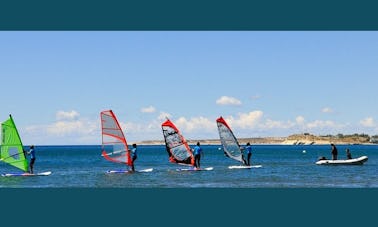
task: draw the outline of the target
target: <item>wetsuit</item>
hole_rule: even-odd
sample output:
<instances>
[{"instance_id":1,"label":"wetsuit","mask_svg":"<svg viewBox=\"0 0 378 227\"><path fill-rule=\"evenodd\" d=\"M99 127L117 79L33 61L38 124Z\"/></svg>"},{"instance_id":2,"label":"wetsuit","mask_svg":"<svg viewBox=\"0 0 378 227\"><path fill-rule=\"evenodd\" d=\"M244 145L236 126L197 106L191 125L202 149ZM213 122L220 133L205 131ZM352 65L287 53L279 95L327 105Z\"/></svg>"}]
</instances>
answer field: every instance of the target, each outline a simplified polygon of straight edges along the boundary
<instances>
[{"instance_id":1,"label":"wetsuit","mask_svg":"<svg viewBox=\"0 0 378 227\"><path fill-rule=\"evenodd\" d=\"M198 146L195 146L193 154L194 154L194 165L196 168L200 168L200 161L202 149L201 147L197 145Z\"/></svg>"},{"instance_id":2,"label":"wetsuit","mask_svg":"<svg viewBox=\"0 0 378 227\"><path fill-rule=\"evenodd\" d=\"M131 168L132 166L132 171L135 171L134 162L137 158L137 148L132 148L131 151L132 164Z\"/></svg>"},{"instance_id":3,"label":"wetsuit","mask_svg":"<svg viewBox=\"0 0 378 227\"><path fill-rule=\"evenodd\" d=\"M248 144L245 148L247 155L247 163L246 163L249 167L250 165L250 159L252 155L252 147L249 145Z\"/></svg>"},{"instance_id":4,"label":"wetsuit","mask_svg":"<svg viewBox=\"0 0 378 227\"><path fill-rule=\"evenodd\" d=\"M29 171L32 175L33 173L33 168L35 161L36 157L35 156L35 152L34 148L30 148L29 152L28 153L30 156L30 162L29 167L30 171Z\"/></svg>"}]
</instances>

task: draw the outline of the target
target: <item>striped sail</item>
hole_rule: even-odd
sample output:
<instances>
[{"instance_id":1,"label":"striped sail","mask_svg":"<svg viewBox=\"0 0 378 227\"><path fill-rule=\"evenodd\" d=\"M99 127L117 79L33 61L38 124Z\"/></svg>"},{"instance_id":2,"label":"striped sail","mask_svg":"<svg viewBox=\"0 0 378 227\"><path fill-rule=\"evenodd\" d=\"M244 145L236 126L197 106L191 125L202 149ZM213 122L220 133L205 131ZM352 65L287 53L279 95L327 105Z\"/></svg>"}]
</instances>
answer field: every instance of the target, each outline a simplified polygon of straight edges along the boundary
<instances>
[{"instance_id":1,"label":"striped sail","mask_svg":"<svg viewBox=\"0 0 378 227\"><path fill-rule=\"evenodd\" d=\"M127 164L127 165L131 166L131 158L126 139L118 122L112 110L109 110L100 112L102 131L102 156L108 160L114 162Z\"/></svg>"},{"instance_id":2,"label":"striped sail","mask_svg":"<svg viewBox=\"0 0 378 227\"><path fill-rule=\"evenodd\" d=\"M222 117L221 117L216 120L221 143L223 147L224 151L227 155L229 157L233 159L242 163L244 163L243 160L242 152L239 144L231 129L226 122Z\"/></svg>"},{"instance_id":3,"label":"striped sail","mask_svg":"<svg viewBox=\"0 0 378 227\"><path fill-rule=\"evenodd\" d=\"M187 141L185 139L181 134L175 125L168 119L162 125L163 136L164 136L166 147L169 157L169 161L175 163L179 164L194 165L194 160L192 152L188 145Z\"/></svg>"},{"instance_id":4,"label":"striped sail","mask_svg":"<svg viewBox=\"0 0 378 227\"><path fill-rule=\"evenodd\" d=\"M0 160L6 163L26 172L28 171L28 161L25 155L23 148L22 142L15 124L11 115L10 115L9 119L1 123L1 143Z\"/></svg>"}]
</instances>

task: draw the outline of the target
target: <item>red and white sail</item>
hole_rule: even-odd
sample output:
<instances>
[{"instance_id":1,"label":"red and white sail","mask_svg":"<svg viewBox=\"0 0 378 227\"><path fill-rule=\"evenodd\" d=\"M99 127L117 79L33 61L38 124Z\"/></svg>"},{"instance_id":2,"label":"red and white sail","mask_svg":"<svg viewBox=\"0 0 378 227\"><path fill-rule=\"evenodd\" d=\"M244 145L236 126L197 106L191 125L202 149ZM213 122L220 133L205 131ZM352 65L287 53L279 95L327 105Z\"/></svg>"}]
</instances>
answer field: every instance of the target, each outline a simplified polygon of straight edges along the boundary
<instances>
[{"instance_id":1,"label":"red and white sail","mask_svg":"<svg viewBox=\"0 0 378 227\"><path fill-rule=\"evenodd\" d=\"M174 163L188 165L194 165L194 158L191 150L187 142L175 125L168 119L162 125L162 129L165 141L166 147L169 157L169 161Z\"/></svg>"},{"instance_id":2,"label":"red and white sail","mask_svg":"<svg viewBox=\"0 0 378 227\"><path fill-rule=\"evenodd\" d=\"M220 138L220 140L224 150L228 157L233 159L242 163L244 163L243 159L243 155L238 142L231 129L224 119L220 116L216 121Z\"/></svg>"},{"instance_id":3,"label":"red and white sail","mask_svg":"<svg viewBox=\"0 0 378 227\"><path fill-rule=\"evenodd\" d=\"M106 111L102 111L100 114L102 130L102 156L108 160L114 162L128 164L130 167L132 163L126 139L118 122L116 117L111 109Z\"/></svg>"}]
</instances>

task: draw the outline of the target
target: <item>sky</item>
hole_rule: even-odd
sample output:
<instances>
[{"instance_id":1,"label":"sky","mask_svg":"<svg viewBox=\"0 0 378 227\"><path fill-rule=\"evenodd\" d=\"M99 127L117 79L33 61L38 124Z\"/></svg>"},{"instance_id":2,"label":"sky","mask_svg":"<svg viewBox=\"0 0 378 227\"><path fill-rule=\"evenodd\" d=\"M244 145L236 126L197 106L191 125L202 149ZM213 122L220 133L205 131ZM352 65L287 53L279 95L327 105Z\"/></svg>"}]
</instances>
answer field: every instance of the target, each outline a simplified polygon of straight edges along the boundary
<instances>
[{"instance_id":1,"label":"sky","mask_svg":"<svg viewBox=\"0 0 378 227\"><path fill-rule=\"evenodd\" d=\"M112 109L117 117L129 142L148 140L163 140L161 125L168 116L188 139L219 139L215 120L222 115L232 128L236 137L252 137L285 136L305 132L317 135L365 133L371 135L378 135L378 107L376 99L378 95L378 32L373 31L75 31L0 31L0 120L5 121L11 113L24 144L53 145L101 144L100 111Z\"/></svg>"}]
</instances>

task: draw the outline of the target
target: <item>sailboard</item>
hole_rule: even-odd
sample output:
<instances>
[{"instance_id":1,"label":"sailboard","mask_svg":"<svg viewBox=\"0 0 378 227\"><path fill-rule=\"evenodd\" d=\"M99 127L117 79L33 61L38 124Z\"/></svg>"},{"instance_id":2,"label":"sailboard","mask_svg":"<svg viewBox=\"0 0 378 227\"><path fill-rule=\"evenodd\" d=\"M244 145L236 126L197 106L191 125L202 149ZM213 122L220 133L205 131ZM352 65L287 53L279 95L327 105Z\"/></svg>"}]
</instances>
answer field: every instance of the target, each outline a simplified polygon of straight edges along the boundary
<instances>
[{"instance_id":1,"label":"sailboard","mask_svg":"<svg viewBox=\"0 0 378 227\"><path fill-rule=\"evenodd\" d=\"M236 165L234 166L230 166L227 168L232 169L249 169L256 168L260 168L263 166L261 165L254 165L246 166L240 165Z\"/></svg>"},{"instance_id":2,"label":"sailboard","mask_svg":"<svg viewBox=\"0 0 378 227\"><path fill-rule=\"evenodd\" d=\"M190 168L179 168L178 170L186 171L190 169L193 170L202 170L194 167L194 157L192 151L189 146L186 140L175 125L168 119L162 124L162 130L169 159L169 161L176 164L190 166ZM203 170L213 170L212 166L207 168L203 168Z\"/></svg>"},{"instance_id":3,"label":"sailboard","mask_svg":"<svg viewBox=\"0 0 378 227\"><path fill-rule=\"evenodd\" d=\"M107 110L100 113L102 132L102 156L107 160L112 162L124 164L131 168L132 162L131 156L126 139L122 130L115 115L112 110ZM125 173L132 172L131 170L110 170L106 173Z\"/></svg>"},{"instance_id":4,"label":"sailboard","mask_svg":"<svg viewBox=\"0 0 378 227\"><path fill-rule=\"evenodd\" d=\"M1 176L46 176L51 174L51 171L48 172L32 174L28 172L29 165L26 156L21 139L16 126L13 119L11 115L9 115L9 119L1 123L1 143L0 160L18 169L24 171L20 173L6 173Z\"/></svg>"},{"instance_id":5,"label":"sailboard","mask_svg":"<svg viewBox=\"0 0 378 227\"><path fill-rule=\"evenodd\" d=\"M240 162L240 165L237 165L229 166L229 169L245 169L258 168L263 167L260 165L256 165L250 166L243 164L245 163L242 150L241 149L239 143L234 134L229 126L223 118L224 117L219 117L216 121L221 142L225 155L226 156L236 161Z\"/></svg>"},{"instance_id":6,"label":"sailboard","mask_svg":"<svg viewBox=\"0 0 378 227\"><path fill-rule=\"evenodd\" d=\"M132 171L128 170L109 170L105 173L112 174L119 174L132 173ZM153 171L153 168L149 168L147 169L137 170L134 172L143 173L148 173Z\"/></svg>"},{"instance_id":7,"label":"sailboard","mask_svg":"<svg viewBox=\"0 0 378 227\"><path fill-rule=\"evenodd\" d=\"M10 173L2 174L2 176L6 177L21 176L47 176L51 175L52 172L50 171L46 171L48 172L44 172L32 174L27 172L23 173Z\"/></svg>"},{"instance_id":8,"label":"sailboard","mask_svg":"<svg viewBox=\"0 0 378 227\"><path fill-rule=\"evenodd\" d=\"M191 168L180 168L175 170L178 171L211 171L215 168L212 167L209 167L201 168L189 167Z\"/></svg>"}]
</instances>

